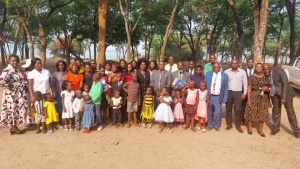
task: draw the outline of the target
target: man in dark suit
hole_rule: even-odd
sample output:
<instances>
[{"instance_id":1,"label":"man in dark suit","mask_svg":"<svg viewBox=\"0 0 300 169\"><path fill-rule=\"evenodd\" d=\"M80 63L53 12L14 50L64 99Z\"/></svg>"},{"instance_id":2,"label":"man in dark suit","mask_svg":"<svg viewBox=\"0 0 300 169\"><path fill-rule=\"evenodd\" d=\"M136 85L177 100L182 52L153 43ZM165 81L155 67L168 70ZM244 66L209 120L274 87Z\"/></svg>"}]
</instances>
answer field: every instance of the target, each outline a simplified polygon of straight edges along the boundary
<instances>
[{"instance_id":1,"label":"man in dark suit","mask_svg":"<svg viewBox=\"0 0 300 169\"><path fill-rule=\"evenodd\" d=\"M247 62L247 68L244 69L246 73L248 82L249 82L250 77L254 74L254 60L252 59L248 59ZM241 125L244 125L245 124L245 120L244 116L246 105L248 100L247 97L242 101L242 108L241 106L242 115L241 113L242 119Z\"/></svg>"},{"instance_id":2,"label":"man in dark suit","mask_svg":"<svg viewBox=\"0 0 300 169\"><path fill-rule=\"evenodd\" d=\"M226 103L228 98L228 77L226 73L220 72L221 65L217 62L216 61L213 65L213 71L208 71L205 77L205 81L207 85L207 89L210 94L210 100L208 110L208 121L207 130L210 131L214 127L216 131L220 131L221 122L222 104L222 103ZM214 109L214 119L213 116L213 107Z\"/></svg>"},{"instance_id":3,"label":"man in dark suit","mask_svg":"<svg viewBox=\"0 0 300 169\"><path fill-rule=\"evenodd\" d=\"M295 96L295 94L293 90L289 84L287 76L285 72L280 68L274 67L274 68L269 64L264 64L264 71L265 75L270 77L270 87L264 87L263 89L264 91L268 91L272 101L273 106L272 110L273 126L272 130L270 134L275 135L279 132L281 116L281 105L283 104L286 110L291 128L293 130L295 138L299 138L300 130L298 126L297 119L294 109L293 104L293 99Z\"/></svg>"},{"instance_id":4,"label":"man in dark suit","mask_svg":"<svg viewBox=\"0 0 300 169\"><path fill-rule=\"evenodd\" d=\"M189 68L185 71L187 72L191 75L189 76L193 76L195 73L195 63L192 59L190 62L189 60Z\"/></svg>"},{"instance_id":5,"label":"man in dark suit","mask_svg":"<svg viewBox=\"0 0 300 169\"><path fill-rule=\"evenodd\" d=\"M174 82L175 78L177 78L187 83L185 84L187 85L189 83L190 79L190 74L182 69L184 69L184 63L182 62L178 62L177 66L178 70L172 73L171 76L172 77L171 82L172 94L170 95L175 96L175 90L182 90L185 86L183 85L176 86L172 84Z\"/></svg>"}]
</instances>

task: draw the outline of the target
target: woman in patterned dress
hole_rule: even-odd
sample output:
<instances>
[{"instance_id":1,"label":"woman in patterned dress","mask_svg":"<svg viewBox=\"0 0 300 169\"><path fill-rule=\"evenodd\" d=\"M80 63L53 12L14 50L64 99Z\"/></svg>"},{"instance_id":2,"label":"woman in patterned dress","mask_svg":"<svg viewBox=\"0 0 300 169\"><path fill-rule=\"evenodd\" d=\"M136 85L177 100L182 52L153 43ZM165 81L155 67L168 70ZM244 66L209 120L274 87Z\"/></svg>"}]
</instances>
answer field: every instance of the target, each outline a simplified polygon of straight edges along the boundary
<instances>
[{"instance_id":1,"label":"woman in patterned dress","mask_svg":"<svg viewBox=\"0 0 300 169\"><path fill-rule=\"evenodd\" d=\"M26 97L26 90L25 92L26 85L24 76L21 71L17 67L19 63L19 57L15 55L11 55L9 58L9 63L7 67L2 71L0 78L0 83L4 88L3 92L1 112L0 121L0 126L7 126L5 125L11 126L10 133L12 134L16 133L17 134L24 134L17 126L23 124L29 124L30 120L30 116L28 104L28 101Z\"/></svg>"},{"instance_id":2,"label":"woman in patterned dress","mask_svg":"<svg viewBox=\"0 0 300 169\"><path fill-rule=\"evenodd\" d=\"M247 105L245 113L245 117L248 121L248 134L252 135L252 125L253 121L258 121L259 123L259 133L262 137L266 137L262 130L263 128L264 122L268 121L269 117L268 108L270 106L270 102L268 94L263 92L261 90L263 86L268 86L270 82L268 77L266 77L263 73L263 66L260 62L255 65L255 73L254 75L250 77L248 85L248 96L247 94L248 100Z\"/></svg>"}]
</instances>

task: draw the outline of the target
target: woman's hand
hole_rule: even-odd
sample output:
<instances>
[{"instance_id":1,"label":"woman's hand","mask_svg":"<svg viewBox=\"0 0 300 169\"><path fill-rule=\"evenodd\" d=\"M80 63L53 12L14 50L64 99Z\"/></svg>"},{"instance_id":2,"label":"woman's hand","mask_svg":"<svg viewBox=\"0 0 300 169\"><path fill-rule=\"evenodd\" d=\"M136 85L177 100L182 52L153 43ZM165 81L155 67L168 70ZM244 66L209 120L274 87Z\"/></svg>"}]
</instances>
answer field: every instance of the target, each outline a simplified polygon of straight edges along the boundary
<instances>
[{"instance_id":1,"label":"woman's hand","mask_svg":"<svg viewBox=\"0 0 300 169\"><path fill-rule=\"evenodd\" d=\"M272 108L272 104L273 103L269 102L268 107L271 108Z\"/></svg>"},{"instance_id":2,"label":"woman's hand","mask_svg":"<svg viewBox=\"0 0 300 169\"><path fill-rule=\"evenodd\" d=\"M247 106L251 108L252 106L250 101L248 101L247 104Z\"/></svg>"},{"instance_id":3,"label":"woman's hand","mask_svg":"<svg viewBox=\"0 0 300 169\"><path fill-rule=\"evenodd\" d=\"M65 107L63 109L64 114L65 113L67 112L67 111Z\"/></svg>"},{"instance_id":4,"label":"woman's hand","mask_svg":"<svg viewBox=\"0 0 300 169\"><path fill-rule=\"evenodd\" d=\"M34 96L31 96L30 98L30 102L33 103L35 102Z\"/></svg>"}]
</instances>

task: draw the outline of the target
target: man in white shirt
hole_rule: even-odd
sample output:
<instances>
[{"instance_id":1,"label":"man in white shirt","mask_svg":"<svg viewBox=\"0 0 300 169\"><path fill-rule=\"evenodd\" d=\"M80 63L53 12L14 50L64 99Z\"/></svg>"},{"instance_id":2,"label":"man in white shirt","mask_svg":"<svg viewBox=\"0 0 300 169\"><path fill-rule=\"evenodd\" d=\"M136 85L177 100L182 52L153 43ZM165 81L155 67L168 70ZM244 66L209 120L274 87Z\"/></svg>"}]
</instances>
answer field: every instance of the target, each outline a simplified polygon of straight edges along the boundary
<instances>
[{"instance_id":1,"label":"man in white shirt","mask_svg":"<svg viewBox=\"0 0 300 169\"><path fill-rule=\"evenodd\" d=\"M175 62L175 60L173 56L169 56L168 60L168 64L166 65L165 66L165 70L170 72L170 73L174 72L178 70L177 65Z\"/></svg>"},{"instance_id":2,"label":"man in white shirt","mask_svg":"<svg viewBox=\"0 0 300 169\"><path fill-rule=\"evenodd\" d=\"M226 130L230 130L232 127L232 109L234 104L235 119L236 121L236 129L241 133L243 133L243 130L241 128L242 115L241 110L242 100L246 99L247 91L247 87L248 85L246 72L242 69L238 68L239 62L237 59L233 59L231 62L232 67L226 70L225 72L228 76L228 99L226 105L226 121L227 125Z\"/></svg>"},{"instance_id":3,"label":"man in white shirt","mask_svg":"<svg viewBox=\"0 0 300 169\"><path fill-rule=\"evenodd\" d=\"M226 73L220 72L220 67L221 69L220 63L216 62L213 65L213 71L208 71L205 77L205 81L207 85L207 89L210 93L210 100L208 110L208 121L207 130L209 131L214 128L216 131L220 131L221 119L222 107L222 103L226 103L227 102L228 94L228 77ZM213 111L213 107L214 109L214 114ZM214 115L214 120L213 117L213 113Z\"/></svg>"}]
</instances>

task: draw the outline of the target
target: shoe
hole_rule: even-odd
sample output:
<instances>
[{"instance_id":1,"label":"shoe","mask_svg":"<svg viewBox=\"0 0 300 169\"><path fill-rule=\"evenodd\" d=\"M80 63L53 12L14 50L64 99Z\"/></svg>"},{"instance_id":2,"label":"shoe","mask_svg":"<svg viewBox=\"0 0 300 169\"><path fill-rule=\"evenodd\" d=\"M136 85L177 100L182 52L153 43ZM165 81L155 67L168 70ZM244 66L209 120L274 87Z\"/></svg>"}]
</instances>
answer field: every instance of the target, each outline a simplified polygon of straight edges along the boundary
<instances>
[{"instance_id":1,"label":"shoe","mask_svg":"<svg viewBox=\"0 0 300 169\"><path fill-rule=\"evenodd\" d=\"M146 128L146 126L143 122L142 127L145 128Z\"/></svg>"},{"instance_id":2,"label":"shoe","mask_svg":"<svg viewBox=\"0 0 300 169\"><path fill-rule=\"evenodd\" d=\"M48 132L44 129L41 130L43 134L46 134Z\"/></svg>"},{"instance_id":3,"label":"shoe","mask_svg":"<svg viewBox=\"0 0 300 169\"><path fill-rule=\"evenodd\" d=\"M204 129L203 127L202 132L205 133L206 131L205 127Z\"/></svg>"},{"instance_id":4,"label":"shoe","mask_svg":"<svg viewBox=\"0 0 300 169\"><path fill-rule=\"evenodd\" d=\"M299 133L294 133L295 138L300 138Z\"/></svg>"},{"instance_id":5,"label":"shoe","mask_svg":"<svg viewBox=\"0 0 300 169\"><path fill-rule=\"evenodd\" d=\"M37 134L41 133L41 130L39 129L36 131L36 135Z\"/></svg>"},{"instance_id":6,"label":"shoe","mask_svg":"<svg viewBox=\"0 0 300 169\"><path fill-rule=\"evenodd\" d=\"M261 137L265 137L265 134L263 133L259 133Z\"/></svg>"},{"instance_id":7,"label":"shoe","mask_svg":"<svg viewBox=\"0 0 300 169\"><path fill-rule=\"evenodd\" d=\"M97 129L97 131L101 131L103 128L103 126L99 126Z\"/></svg>"},{"instance_id":8,"label":"shoe","mask_svg":"<svg viewBox=\"0 0 300 169\"><path fill-rule=\"evenodd\" d=\"M48 130L47 134L52 134L52 130Z\"/></svg>"},{"instance_id":9,"label":"shoe","mask_svg":"<svg viewBox=\"0 0 300 169\"><path fill-rule=\"evenodd\" d=\"M10 134L13 135L14 135L15 132L14 131L11 127L10 130Z\"/></svg>"},{"instance_id":10,"label":"shoe","mask_svg":"<svg viewBox=\"0 0 300 169\"><path fill-rule=\"evenodd\" d=\"M184 127L184 131L185 130L189 129L189 126L185 126L187 127Z\"/></svg>"},{"instance_id":11,"label":"shoe","mask_svg":"<svg viewBox=\"0 0 300 169\"><path fill-rule=\"evenodd\" d=\"M243 129L242 131L241 127L237 127L236 129L240 132L238 133L243 133Z\"/></svg>"},{"instance_id":12,"label":"shoe","mask_svg":"<svg viewBox=\"0 0 300 169\"><path fill-rule=\"evenodd\" d=\"M86 134L90 132L88 129L86 129L82 132Z\"/></svg>"},{"instance_id":13,"label":"shoe","mask_svg":"<svg viewBox=\"0 0 300 169\"><path fill-rule=\"evenodd\" d=\"M227 130L233 129L232 128L232 126L228 126L224 129Z\"/></svg>"},{"instance_id":14,"label":"shoe","mask_svg":"<svg viewBox=\"0 0 300 169\"><path fill-rule=\"evenodd\" d=\"M149 124L148 125L149 130L151 127L152 129L152 124L151 123Z\"/></svg>"},{"instance_id":15,"label":"shoe","mask_svg":"<svg viewBox=\"0 0 300 169\"><path fill-rule=\"evenodd\" d=\"M252 135L253 134L252 131L247 131L249 135Z\"/></svg>"},{"instance_id":16,"label":"shoe","mask_svg":"<svg viewBox=\"0 0 300 169\"><path fill-rule=\"evenodd\" d=\"M130 128L131 126L132 125L128 124L127 123L126 128Z\"/></svg>"},{"instance_id":17,"label":"shoe","mask_svg":"<svg viewBox=\"0 0 300 169\"><path fill-rule=\"evenodd\" d=\"M211 131L212 129L213 128L207 127L207 131Z\"/></svg>"},{"instance_id":18,"label":"shoe","mask_svg":"<svg viewBox=\"0 0 300 169\"><path fill-rule=\"evenodd\" d=\"M194 128L190 130L194 131L192 132L196 132L196 130Z\"/></svg>"},{"instance_id":19,"label":"shoe","mask_svg":"<svg viewBox=\"0 0 300 169\"><path fill-rule=\"evenodd\" d=\"M215 128L216 131L220 131L220 128Z\"/></svg>"},{"instance_id":20,"label":"shoe","mask_svg":"<svg viewBox=\"0 0 300 169\"><path fill-rule=\"evenodd\" d=\"M197 130L201 130L201 128L199 127L197 127Z\"/></svg>"},{"instance_id":21,"label":"shoe","mask_svg":"<svg viewBox=\"0 0 300 169\"><path fill-rule=\"evenodd\" d=\"M277 134L279 132L273 131L271 131L270 135L273 136Z\"/></svg>"}]
</instances>

